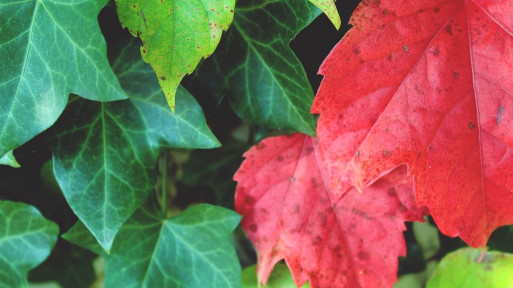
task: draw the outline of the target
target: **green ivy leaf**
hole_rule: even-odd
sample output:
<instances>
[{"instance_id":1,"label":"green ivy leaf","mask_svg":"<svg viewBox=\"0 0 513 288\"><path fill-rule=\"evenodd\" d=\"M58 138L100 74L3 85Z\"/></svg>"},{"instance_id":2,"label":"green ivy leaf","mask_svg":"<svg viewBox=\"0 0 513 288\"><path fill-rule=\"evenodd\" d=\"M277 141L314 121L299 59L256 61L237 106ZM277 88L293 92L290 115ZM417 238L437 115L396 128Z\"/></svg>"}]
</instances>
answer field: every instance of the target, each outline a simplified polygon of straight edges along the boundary
<instances>
[{"instance_id":1,"label":"green ivy leaf","mask_svg":"<svg viewBox=\"0 0 513 288\"><path fill-rule=\"evenodd\" d=\"M9 151L4 155L1 157L0 158L0 165L8 165L14 168L18 168L21 167L19 163L16 160L13 154L13 150Z\"/></svg>"},{"instance_id":2,"label":"green ivy leaf","mask_svg":"<svg viewBox=\"0 0 513 288\"><path fill-rule=\"evenodd\" d=\"M305 0L279 0L260 3L262 1L238 1L242 7L237 7L231 29L225 35L211 61L205 61L199 72L199 76L214 93L218 97L228 96L233 108L239 116L247 122L271 128L284 129L290 129L311 135L315 135L315 122L310 110L314 94L302 65L289 46L291 39L319 15L321 11Z\"/></svg>"},{"instance_id":3,"label":"green ivy leaf","mask_svg":"<svg viewBox=\"0 0 513 288\"><path fill-rule=\"evenodd\" d=\"M193 72L201 59L209 56L213 53L221 38L222 31L228 29L233 18L235 0L187 0L165 1L129 0L116 0L118 15L123 27L127 27L132 35L140 37L143 43L141 54L144 60L151 65L157 75L169 105L174 112L175 105L175 91L184 76Z\"/></svg>"},{"instance_id":4,"label":"green ivy leaf","mask_svg":"<svg viewBox=\"0 0 513 288\"><path fill-rule=\"evenodd\" d=\"M267 288L295 288L297 287L291 274L286 264L280 262L275 265L271 274L265 286L261 285L258 280L256 274L256 265L249 266L242 271L242 288L258 288L262 287ZM301 288L308 288L310 287L309 283L305 283Z\"/></svg>"},{"instance_id":5,"label":"green ivy leaf","mask_svg":"<svg viewBox=\"0 0 513 288\"><path fill-rule=\"evenodd\" d=\"M433 288L442 287L446 288L461 287L483 287L492 288L513 287L513 254L497 252L486 252L482 255L482 249L463 248L446 255L439 264L431 278L427 284L427 288Z\"/></svg>"},{"instance_id":6,"label":"green ivy leaf","mask_svg":"<svg viewBox=\"0 0 513 288\"><path fill-rule=\"evenodd\" d=\"M324 12L333 24L337 30L339 29L341 24L341 20L336 6L335 4L335 0L308 0L315 5Z\"/></svg>"},{"instance_id":7,"label":"green ivy leaf","mask_svg":"<svg viewBox=\"0 0 513 288\"><path fill-rule=\"evenodd\" d=\"M36 208L27 204L8 201L0 201L0 287L28 287L27 278L28 271L34 268L45 260L49 255L56 242L59 231L58 225L44 218Z\"/></svg>"},{"instance_id":8,"label":"green ivy leaf","mask_svg":"<svg viewBox=\"0 0 513 288\"><path fill-rule=\"evenodd\" d=\"M75 93L92 100L108 101L126 98L106 58L106 44L98 25L97 16L101 8L106 4L108 0L67 1L27 0L29 1L3 1L0 5L0 18L4 24L0 29L0 53L3 65L0 71L0 155L3 155L26 142L52 125L63 111L70 93Z\"/></svg>"},{"instance_id":9,"label":"green ivy leaf","mask_svg":"<svg viewBox=\"0 0 513 288\"><path fill-rule=\"evenodd\" d=\"M146 206L135 212L119 232L110 255L106 258L105 269L105 287L240 287L240 266L234 249L230 241L230 234L240 221L240 216L230 210L205 204L196 205L190 207L177 216L166 220L161 219L159 210L150 202Z\"/></svg>"},{"instance_id":10,"label":"green ivy leaf","mask_svg":"<svg viewBox=\"0 0 513 288\"><path fill-rule=\"evenodd\" d=\"M82 222L79 220L66 232L60 236L67 241L92 252L99 255L106 256L106 254L102 247L99 245L96 239Z\"/></svg>"},{"instance_id":11,"label":"green ivy leaf","mask_svg":"<svg viewBox=\"0 0 513 288\"><path fill-rule=\"evenodd\" d=\"M163 147L188 148L212 148L220 145L206 124L201 108L192 96L183 88L178 89L180 107L173 113L169 110L160 88L150 67L142 62L134 45L130 45L121 54L114 67L124 88L131 96L130 100L106 103L87 101L76 97L71 100L56 128L57 140L53 149L55 175L67 201L75 213L85 224L106 251L110 250L114 237L122 224L146 199L155 182L156 176L155 168L159 149Z\"/></svg>"}]
</instances>

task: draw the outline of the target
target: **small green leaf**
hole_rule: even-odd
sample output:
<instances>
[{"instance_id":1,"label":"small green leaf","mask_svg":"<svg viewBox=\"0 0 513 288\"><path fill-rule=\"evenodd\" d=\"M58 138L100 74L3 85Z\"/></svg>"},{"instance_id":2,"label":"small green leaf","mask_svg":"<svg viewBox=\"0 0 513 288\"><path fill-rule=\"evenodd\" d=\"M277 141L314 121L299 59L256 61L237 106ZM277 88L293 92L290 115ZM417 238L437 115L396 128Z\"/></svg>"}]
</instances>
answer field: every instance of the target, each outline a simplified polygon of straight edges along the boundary
<instances>
[{"instance_id":1,"label":"small green leaf","mask_svg":"<svg viewBox=\"0 0 513 288\"><path fill-rule=\"evenodd\" d=\"M121 54L114 67L120 78L120 82L131 96L130 100L105 103L89 101L75 97L70 102L66 110L56 126L56 142L53 149L55 176L68 203L75 213L85 224L105 250L109 251L117 231L130 215L145 201L155 182L156 176L155 168L159 149L163 147L186 148L212 148L220 145L206 124L201 108L192 96L183 88L178 89L180 106L174 114L169 110L160 88L150 67L141 60L134 45L130 45Z\"/></svg>"},{"instance_id":2,"label":"small green leaf","mask_svg":"<svg viewBox=\"0 0 513 288\"><path fill-rule=\"evenodd\" d=\"M34 268L45 260L49 255L56 242L59 231L58 225L44 218L36 208L27 204L8 201L0 201L0 287L28 287L27 278L28 271Z\"/></svg>"},{"instance_id":3,"label":"small green leaf","mask_svg":"<svg viewBox=\"0 0 513 288\"><path fill-rule=\"evenodd\" d=\"M0 156L26 142L52 125L63 111L70 93L75 93L89 99L104 101L116 100L126 98L110 66L106 56L106 45L97 21L98 13L108 0L67 1L27 0L29 1L1 1L0 6L0 18L4 24L0 29L0 54L2 58L2 69L0 69Z\"/></svg>"},{"instance_id":4,"label":"small green leaf","mask_svg":"<svg viewBox=\"0 0 513 288\"><path fill-rule=\"evenodd\" d=\"M13 150L9 151L4 155L1 157L0 158L0 165L8 165L14 168L18 168L21 167L19 163L16 160L13 154Z\"/></svg>"},{"instance_id":5,"label":"small green leaf","mask_svg":"<svg viewBox=\"0 0 513 288\"><path fill-rule=\"evenodd\" d=\"M104 250L98 243L96 239L82 222L79 220L66 232L60 236L67 241L90 251L94 253L102 256L106 255Z\"/></svg>"},{"instance_id":6,"label":"small green leaf","mask_svg":"<svg viewBox=\"0 0 513 288\"><path fill-rule=\"evenodd\" d=\"M427 285L428 288L479 287L496 288L513 287L513 254L497 252L486 252L482 255L483 250L479 249L463 248L446 255L439 264Z\"/></svg>"},{"instance_id":7,"label":"small green leaf","mask_svg":"<svg viewBox=\"0 0 513 288\"><path fill-rule=\"evenodd\" d=\"M191 206L176 217L164 220L160 218L160 213L158 208L148 203L131 217L119 232L110 254L106 259L105 268L105 287L240 287L240 265L233 246L230 241L230 234L240 221L240 216L232 211L222 208L205 204Z\"/></svg>"},{"instance_id":8,"label":"small green leaf","mask_svg":"<svg viewBox=\"0 0 513 288\"><path fill-rule=\"evenodd\" d=\"M233 108L239 116L247 122L274 129L290 129L311 135L315 135L315 122L310 110L314 95L302 64L289 47L290 40L321 13L314 5L304 0L279 0L262 3L254 3L262 1L239 1L234 18L231 28L226 34L212 58L204 62L199 70L199 76L219 99L227 95Z\"/></svg>"},{"instance_id":9,"label":"small green leaf","mask_svg":"<svg viewBox=\"0 0 513 288\"><path fill-rule=\"evenodd\" d=\"M213 53L221 38L222 31L228 29L233 18L235 0L186 0L166 1L130 0L116 0L118 15L123 27L127 27L132 34L141 38L143 45L140 50L144 60L151 65L157 75L169 105L174 112L175 104L175 91L184 76L193 72L201 59L209 56Z\"/></svg>"},{"instance_id":10,"label":"small green leaf","mask_svg":"<svg viewBox=\"0 0 513 288\"><path fill-rule=\"evenodd\" d=\"M242 271L242 287L245 288L261 288L259 287L268 288L295 288L297 287L288 268L286 264L282 263L277 263L274 267L272 272L265 286L259 285L256 274L256 265L249 266ZM309 283L305 283L301 288L306 288L310 287Z\"/></svg>"},{"instance_id":11,"label":"small green leaf","mask_svg":"<svg viewBox=\"0 0 513 288\"><path fill-rule=\"evenodd\" d=\"M333 24L337 30L339 29L341 24L341 20L336 6L335 4L335 0L308 0L315 5L324 12Z\"/></svg>"}]
</instances>

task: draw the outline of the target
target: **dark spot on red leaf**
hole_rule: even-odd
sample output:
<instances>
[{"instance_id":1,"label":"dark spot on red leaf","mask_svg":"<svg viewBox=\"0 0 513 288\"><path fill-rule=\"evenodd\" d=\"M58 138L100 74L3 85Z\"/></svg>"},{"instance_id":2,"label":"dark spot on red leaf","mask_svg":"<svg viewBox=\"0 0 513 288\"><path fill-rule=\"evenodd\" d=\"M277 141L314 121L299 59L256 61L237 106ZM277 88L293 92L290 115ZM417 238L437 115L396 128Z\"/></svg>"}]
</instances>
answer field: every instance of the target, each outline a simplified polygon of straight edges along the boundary
<instances>
[{"instance_id":1,"label":"dark spot on red leaf","mask_svg":"<svg viewBox=\"0 0 513 288\"><path fill-rule=\"evenodd\" d=\"M369 260L371 257L369 253L364 251L360 251L358 254L358 258L360 258L362 260Z\"/></svg>"},{"instance_id":2,"label":"dark spot on red leaf","mask_svg":"<svg viewBox=\"0 0 513 288\"><path fill-rule=\"evenodd\" d=\"M383 10L382 11L382 15L387 15L389 11L387 10L389 9L385 9Z\"/></svg>"},{"instance_id":3,"label":"dark spot on red leaf","mask_svg":"<svg viewBox=\"0 0 513 288\"><path fill-rule=\"evenodd\" d=\"M278 163L279 162L283 162L284 159L283 156L279 155L277 158Z\"/></svg>"},{"instance_id":4,"label":"dark spot on red leaf","mask_svg":"<svg viewBox=\"0 0 513 288\"><path fill-rule=\"evenodd\" d=\"M396 192L395 188L391 187L393 188L390 188L388 191L388 195L391 196L396 196L397 194L397 190Z\"/></svg>"},{"instance_id":5,"label":"dark spot on red leaf","mask_svg":"<svg viewBox=\"0 0 513 288\"><path fill-rule=\"evenodd\" d=\"M249 227L250 231L255 232L256 232L258 228L256 224L251 224Z\"/></svg>"},{"instance_id":6,"label":"dark spot on red leaf","mask_svg":"<svg viewBox=\"0 0 513 288\"><path fill-rule=\"evenodd\" d=\"M359 53L360 55L360 50L356 48L353 50L354 54L358 55Z\"/></svg>"},{"instance_id":7,"label":"dark spot on red leaf","mask_svg":"<svg viewBox=\"0 0 513 288\"><path fill-rule=\"evenodd\" d=\"M469 128L472 129L476 128L475 127L473 123L471 121L469 124Z\"/></svg>"},{"instance_id":8,"label":"dark spot on red leaf","mask_svg":"<svg viewBox=\"0 0 513 288\"><path fill-rule=\"evenodd\" d=\"M313 151L315 149L312 147L307 147L305 150L306 155L310 155Z\"/></svg>"},{"instance_id":9,"label":"dark spot on red leaf","mask_svg":"<svg viewBox=\"0 0 513 288\"><path fill-rule=\"evenodd\" d=\"M439 13L440 11L440 7L436 7L433 9L434 13Z\"/></svg>"},{"instance_id":10,"label":"dark spot on red leaf","mask_svg":"<svg viewBox=\"0 0 513 288\"><path fill-rule=\"evenodd\" d=\"M251 205L255 203L255 198L254 198L251 196L246 196L245 200L244 202L249 205Z\"/></svg>"},{"instance_id":11,"label":"dark spot on red leaf","mask_svg":"<svg viewBox=\"0 0 513 288\"><path fill-rule=\"evenodd\" d=\"M453 72L453 77L456 79L458 79L459 74L458 73L453 71L452 74Z\"/></svg>"},{"instance_id":12,"label":"dark spot on red leaf","mask_svg":"<svg viewBox=\"0 0 513 288\"><path fill-rule=\"evenodd\" d=\"M445 32L452 36L453 35L452 26L453 25L447 25L445 28Z\"/></svg>"}]
</instances>

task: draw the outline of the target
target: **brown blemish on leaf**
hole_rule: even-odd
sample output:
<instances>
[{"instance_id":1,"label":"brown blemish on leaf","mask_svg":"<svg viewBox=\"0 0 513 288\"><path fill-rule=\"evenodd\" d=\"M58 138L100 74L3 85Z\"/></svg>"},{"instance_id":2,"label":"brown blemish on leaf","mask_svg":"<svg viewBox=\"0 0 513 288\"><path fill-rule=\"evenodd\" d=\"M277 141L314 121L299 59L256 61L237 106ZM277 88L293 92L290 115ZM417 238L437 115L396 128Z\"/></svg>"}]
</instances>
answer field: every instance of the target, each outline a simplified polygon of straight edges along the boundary
<instances>
[{"instance_id":1,"label":"brown blemish on leaf","mask_svg":"<svg viewBox=\"0 0 513 288\"><path fill-rule=\"evenodd\" d=\"M246 196L246 197L244 201L246 204L251 205L255 203L255 198L254 198L251 196Z\"/></svg>"},{"instance_id":2,"label":"brown blemish on leaf","mask_svg":"<svg viewBox=\"0 0 513 288\"><path fill-rule=\"evenodd\" d=\"M249 226L249 230L254 233L258 230L258 228L256 224L252 224Z\"/></svg>"},{"instance_id":3,"label":"brown blemish on leaf","mask_svg":"<svg viewBox=\"0 0 513 288\"><path fill-rule=\"evenodd\" d=\"M453 36L452 24L451 26L450 24L445 27L445 32L452 36Z\"/></svg>"}]
</instances>

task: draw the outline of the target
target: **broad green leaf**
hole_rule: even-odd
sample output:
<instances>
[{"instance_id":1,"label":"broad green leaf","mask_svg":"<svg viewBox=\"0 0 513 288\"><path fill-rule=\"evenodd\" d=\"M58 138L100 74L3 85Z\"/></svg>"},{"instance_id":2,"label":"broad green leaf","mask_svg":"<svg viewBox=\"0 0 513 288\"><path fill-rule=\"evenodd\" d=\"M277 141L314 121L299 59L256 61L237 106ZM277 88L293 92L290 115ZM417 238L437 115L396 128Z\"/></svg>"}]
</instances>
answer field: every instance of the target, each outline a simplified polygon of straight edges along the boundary
<instances>
[{"instance_id":1,"label":"broad green leaf","mask_svg":"<svg viewBox=\"0 0 513 288\"><path fill-rule=\"evenodd\" d=\"M190 207L174 218L162 220L158 209L151 205L146 205L135 213L122 228L119 232L110 255L106 257L105 268L105 283L107 288L112 287L221 287L225 288L240 287L240 265L233 246L230 241L230 234L239 222L240 216L232 211L222 208L205 204L201 204Z\"/></svg>"},{"instance_id":2,"label":"broad green leaf","mask_svg":"<svg viewBox=\"0 0 513 288\"><path fill-rule=\"evenodd\" d=\"M19 168L20 166L20 165L16 160L13 154L13 150L9 151L4 155L1 157L0 158L0 165L8 165L14 168Z\"/></svg>"},{"instance_id":3,"label":"broad green leaf","mask_svg":"<svg viewBox=\"0 0 513 288\"><path fill-rule=\"evenodd\" d=\"M124 221L144 202L155 182L155 168L159 149L163 147L196 148L213 148L220 144L207 127L201 108L191 95L183 88L178 89L180 107L173 113L169 110L160 88L150 67L139 59L137 48L130 44L120 55L114 67L124 88L131 96L130 100L105 103L89 101L73 97L56 128L57 140L53 149L55 175L67 201L75 213L84 223L107 252L110 250L114 237Z\"/></svg>"},{"instance_id":4,"label":"broad green leaf","mask_svg":"<svg viewBox=\"0 0 513 288\"><path fill-rule=\"evenodd\" d=\"M173 1L123 0L116 0L118 15L123 27L127 27L131 34L139 37L142 41L141 54L144 60L151 65L157 75L169 105L174 112L175 106L175 93L178 86L184 76L193 72L201 59L209 56L213 53L221 38L222 31L228 29L233 18L235 0L177 0Z\"/></svg>"},{"instance_id":5,"label":"broad green leaf","mask_svg":"<svg viewBox=\"0 0 513 288\"><path fill-rule=\"evenodd\" d=\"M127 98L106 59L106 45L98 24L97 16L101 8L106 4L108 0L72 1L29 0L25 1L1 1L0 6L0 21L4 23L0 29L0 53L2 64L0 71L0 156L26 142L52 125L65 108L69 93L75 93L91 100L109 101Z\"/></svg>"},{"instance_id":6,"label":"broad green leaf","mask_svg":"<svg viewBox=\"0 0 513 288\"><path fill-rule=\"evenodd\" d=\"M212 58L204 62L199 72L199 76L218 98L228 96L233 108L239 116L247 122L271 128L284 129L290 129L311 135L315 134L315 123L314 118L310 113L310 109L313 99L313 91L308 81L304 68L289 46L291 39L319 15L321 11L312 4L304 0L280 0L276 1L239 1L231 28L224 37Z\"/></svg>"},{"instance_id":7,"label":"broad green leaf","mask_svg":"<svg viewBox=\"0 0 513 288\"><path fill-rule=\"evenodd\" d=\"M236 143L232 143L216 149L208 150L195 150L193 151L184 168L183 175L180 180L187 185L208 185L213 189L217 197L219 203L233 206L233 199L236 185L232 178L242 161L242 154L249 148L245 145Z\"/></svg>"},{"instance_id":8,"label":"broad green leaf","mask_svg":"<svg viewBox=\"0 0 513 288\"><path fill-rule=\"evenodd\" d=\"M333 24L337 30L339 29L341 24L341 20L337 10L337 8L335 4L335 0L308 0L315 5L324 12Z\"/></svg>"},{"instance_id":9,"label":"broad green leaf","mask_svg":"<svg viewBox=\"0 0 513 288\"><path fill-rule=\"evenodd\" d=\"M0 201L0 287L28 287L27 278L28 271L34 268L47 258L56 242L59 231L58 225L44 218L36 208L27 204L8 201Z\"/></svg>"},{"instance_id":10,"label":"broad green leaf","mask_svg":"<svg viewBox=\"0 0 513 288\"><path fill-rule=\"evenodd\" d=\"M277 263L274 267L272 272L268 280L266 285L261 285L257 279L256 272L256 265L249 266L242 271L242 288L258 288L262 287L269 288L295 288L297 287L287 266L283 263ZM310 287L309 283L305 283L302 288Z\"/></svg>"},{"instance_id":11,"label":"broad green leaf","mask_svg":"<svg viewBox=\"0 0 513 288\"><path fill-rule=\"evenodd\" d=\"M513 287L513 254L497 252L486 252L482 255L482 249L463 248L446 255L439 264L427 285L428 288L476 287L499 288Z\"/></svg>"}]
</instances>

